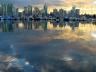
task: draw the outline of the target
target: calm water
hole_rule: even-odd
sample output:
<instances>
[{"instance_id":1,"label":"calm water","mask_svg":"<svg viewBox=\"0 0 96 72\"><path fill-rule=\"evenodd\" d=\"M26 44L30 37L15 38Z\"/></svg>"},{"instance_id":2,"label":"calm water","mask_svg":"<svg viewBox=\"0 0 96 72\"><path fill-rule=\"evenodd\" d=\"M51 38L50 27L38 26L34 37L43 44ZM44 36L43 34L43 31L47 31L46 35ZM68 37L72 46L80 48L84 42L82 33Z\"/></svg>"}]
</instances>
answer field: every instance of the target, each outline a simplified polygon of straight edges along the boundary
<instances>
[{"instance_id":1,"label":"calm water","mask_svg":"<svg viewBox=\"0 0 96 72\"><path fill-rule=\"evenodd\" d=\"M94 22L90 23L84 22L63 22L49 21L51 22L43 21L33 21L29 22L25 21L4 21L6 22L1 21L0 24L0 71L3 72L96 72L96 23Z\"/></svg>"}]
</instances>

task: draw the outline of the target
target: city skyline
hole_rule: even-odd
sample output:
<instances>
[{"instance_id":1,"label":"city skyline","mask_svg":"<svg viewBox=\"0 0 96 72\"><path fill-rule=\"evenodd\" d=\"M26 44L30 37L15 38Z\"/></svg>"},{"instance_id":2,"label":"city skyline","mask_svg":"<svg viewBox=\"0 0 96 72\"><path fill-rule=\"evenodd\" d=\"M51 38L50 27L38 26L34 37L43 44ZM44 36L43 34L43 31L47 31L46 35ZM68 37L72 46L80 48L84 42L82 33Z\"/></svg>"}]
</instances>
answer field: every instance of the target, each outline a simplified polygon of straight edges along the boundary
<instances>
[{"instance_id":1,"label":"city skyline","mask_svg":"<svg viewBox=\"0 0 96 72\"><path fill-rule=\"evenodd\" d=\"M31 5L34 6L42 7L44 4L45 3L47 3L48 7L48 12L52 12L52 11L54 8L61 9L61 8L66 10L70 10L74 4L77 8L81 9L80 10L81 15L82 14L86 13L87 14L96 14L96 0L86 0L88 1L84 0L7 0L9 1L5 0L1 0L0 2L3 3L5 1L6 2L7 1L9 3L13 3L15 6L20 8L20 10L23 10L23 6Z\"/></svg>"},{"instance_id":2,"label":"city skyline","mask_svg":"<svg viewBox=\"0 0 96 72\"><path fill-rule=\"evenodd\" d=\"M13 5L15 4L10 3L6 4L2 3L4 4L1 4L0 9L0 19L3 20L57 20L58 22L58 20L73 21L95 21L96 20L95 17L96 19L96 14L92 15L88 14L84 13L86 14L80 14L80 9L75 6L75 5L71 7L71 8L68 12L67 10L62 8L58 10L57 8L52 9L53 11L49 13L48 10L48 6L46 2L41 9L39 7L35 7L31 5L26 6L22 7L25 9L21 11L20 12L19 8L17 8Z\"/></svg>"}]
</instances>

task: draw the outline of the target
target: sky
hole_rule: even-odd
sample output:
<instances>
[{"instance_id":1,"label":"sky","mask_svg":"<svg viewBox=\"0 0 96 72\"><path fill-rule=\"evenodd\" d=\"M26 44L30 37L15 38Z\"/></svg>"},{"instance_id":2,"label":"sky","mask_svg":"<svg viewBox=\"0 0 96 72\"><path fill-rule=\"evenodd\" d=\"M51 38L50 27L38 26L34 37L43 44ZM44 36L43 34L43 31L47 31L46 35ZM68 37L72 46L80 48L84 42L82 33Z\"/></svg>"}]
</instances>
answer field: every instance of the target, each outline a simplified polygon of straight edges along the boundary
<instances>
[{"instance_id":1,"label":"sky","mask_svg":"<svg viewBox=\"0 0 96 72\"><path fill-rule=\"evenodd\" d=\"M16 6L21 7L29 5L37 6L41 7L40 6L44 5L44 3L47 3L49 12L52 11L53 8L57 8L58 9L62 8L68 10L70 10L74 4L76 7L81 9L81 13L87 13L92 14L96 13L96 0L0 0L1 4L2 3L4 2L9 3L7 2L12 3Z\"/></svg>"}]
</instances>

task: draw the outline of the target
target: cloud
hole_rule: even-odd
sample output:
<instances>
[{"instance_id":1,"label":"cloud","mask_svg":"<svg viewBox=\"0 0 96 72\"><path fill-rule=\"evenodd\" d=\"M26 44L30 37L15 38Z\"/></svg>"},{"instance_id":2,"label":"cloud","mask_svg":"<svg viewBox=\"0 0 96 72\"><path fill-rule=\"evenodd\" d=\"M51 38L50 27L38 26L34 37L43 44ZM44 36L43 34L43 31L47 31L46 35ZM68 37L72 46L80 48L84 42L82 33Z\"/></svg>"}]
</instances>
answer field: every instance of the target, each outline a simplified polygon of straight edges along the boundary
<instances>
[{"instance_id":1,"label":"cloud","mask_svg":"<svg viewBox=\"0 0 96 72\"><path fill-rule=\"evenodd\" d=\"M83 5L87 5L91 3L96 4L96 0L86 0L88 1L84 0L0 0L1 3L5 2L6 3L12 3L17 6L21 6L34 5L44 5L42 4L47 3L50 7L51 5L56 6L70 6L74 5L78 6Z\"/></svg>"}]
</instances>

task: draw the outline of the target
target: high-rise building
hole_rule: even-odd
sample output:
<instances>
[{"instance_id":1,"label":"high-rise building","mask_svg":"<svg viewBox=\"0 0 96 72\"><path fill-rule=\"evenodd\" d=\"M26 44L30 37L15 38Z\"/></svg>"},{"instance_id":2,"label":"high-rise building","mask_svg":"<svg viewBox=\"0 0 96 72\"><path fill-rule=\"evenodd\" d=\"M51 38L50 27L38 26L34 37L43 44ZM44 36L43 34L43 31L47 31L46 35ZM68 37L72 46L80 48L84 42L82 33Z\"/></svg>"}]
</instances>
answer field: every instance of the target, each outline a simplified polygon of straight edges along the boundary
<instances>
[{"instance_id":1,"label":"high-rise building","mask_svg":"<svg viewBox=\"0 0 96 72\"><path fill-rule=\"evenodd\" d=\"M16 16L18 16L19 10L20 9L16 8Z\"/></svg>"},{"instance_id":2,"label":"high-rise building","mask_svg":"<svg viewBox=\"0 0 96 72\"><path fill-rule=\"evenodd\" d=\"M13 14L13 4L3 4L2 3L1 8L3 14L1 15L6 16L12 16Z\"/></svg>"},{"instance_id":3,"label":"high-rise building","mask_svg":"<svg viewBox=\"0 0 96 72\"><path fill-rule=\"evenodd\" d=\"M27 6L29 7L24 7L23 15L26 16L31 16L32 14L32 6L30 5Z\"/></svg>"},{"instance_id":4,"label":"high-rise building","mask_svg":"<svg viewBox=\"0 0 96 72\"><path fill-rule=\"evenodd\" d=\"M44 7L44 13L46 17L48 13L47 9L48 10L47 4L45 4Z\"/></svg>"},{"instance_id":5,"label":"high-rise building","mask_svg":"<svg viewBox=\"0 0 96 72\"><path fill-rule=\"evenodd\" d=\"M3 16L6 16L7 14L7 5L6 4L2 4L2 6Z\"/></svg>"},{"instance_id":6,"label":"high-rise building","mask_svg":"<svg viewBox=\"0 0 96 72\"><path fill-rule=\"evenodd\" d=\"M7 7L7 14L8 16L12 16L13 14L13 4L8 4Z\"/></svg>"},{"instance_id":7,"label":"high-rise building","mask_svg":"<svg viewBox=\"0 0 96 72\"><path fill-rule=\"evenodd\" d=\"M41 16L41 12L39 8L37 7L35 7L33 11L33 18L40 18Z\"/></svg>"},{"instance_id":8,"label":"high-rise building","mask_svg":"<svg viewBox=\"0 0 96 72\"><path fill-rule=\"evenodd\" d=\"M63 19L65 16L66 18L66 11L62 9L60 9L59 12L59 17Z\"/></svg>"},{"instance_id":9,"label":"high-rise building","mask_svg":"<svg viewBox=\"0 0 96 72\"><path fill-rule=\"evenodd\" d=\"M46 3L41 11L42 15L41 17L43 18L41 19L46 19L48 15L48 8Z\"/></svg>"},{"instance_id":10,"label":"high-rise building","mask_svg":"<svg viewBox=\"0 0 96 72\"><path fill-rule=\"evenodd\" d=\"M53 9L53 15L56 19L57 18L59 17L59 13L57 9Z\"/></svg>"},{"instance_id":11,"label":"high-rise building","mask_svg":"<svg viewBox=\"0 0 96 72\"><path fill-rule=\"evenodd\" d=\"M14 17L18 17L18 8L14 7L13 10L13 15Z\"/></svg>"},{"instance_id":12,"label":"high-rise building","mask_svg":"<svg viewBox=\"0 0 96 72\"><path fill-rule=\"evenodd\" d=\"M32 14L32 6L29 5L28 8L28 16L31 16Z\"/></svg>"},{"instance_id":13,"label":"high-rise building","mask_svg":"<svg viewBox=\"0 0 96 72\"><path fill-rule=\"evenodd\" d=\"M80 13L80 9L76 9L76 17L79 17Z\"/></svg>"},{"instance_id":14,"label":"high-rise building","mask_svg":"<svg viewBox=\"0 0 96 72\"><path fill-rule=\"evenodd\" d=\"M24 16L27 16L28 14L28 8L26 7L24 7L24 11L23 12Z\"/></svg>"},{"instance_id":15,"label":"high-rise building","mask_svg":"<svg viewBox=\"0 0 96 72\"><path fill-rule=\"evenodd\" d=\"M71 11L69 11L69 15L68 13L69 17L73 18L77 18L79 16L80 10L78 8L77 10L75 6L73 6Z\"/></svg>"},{"instance_id":16,"label":"high-rise building","mask_svg":"<svg viewBox=\"0 0 96 72\"><path fill-rule=\"evenodd\" d=\"M3 14L3 8L1 4L0 6L0 16L4 15Z\"/></svg>"}]
</instances>

